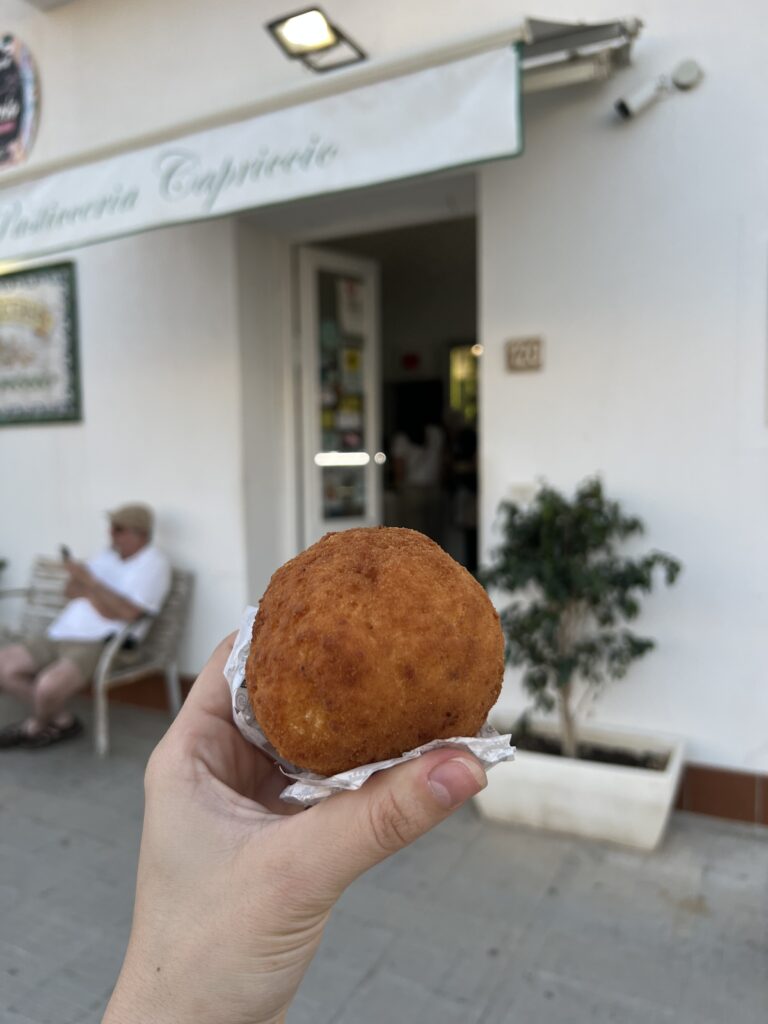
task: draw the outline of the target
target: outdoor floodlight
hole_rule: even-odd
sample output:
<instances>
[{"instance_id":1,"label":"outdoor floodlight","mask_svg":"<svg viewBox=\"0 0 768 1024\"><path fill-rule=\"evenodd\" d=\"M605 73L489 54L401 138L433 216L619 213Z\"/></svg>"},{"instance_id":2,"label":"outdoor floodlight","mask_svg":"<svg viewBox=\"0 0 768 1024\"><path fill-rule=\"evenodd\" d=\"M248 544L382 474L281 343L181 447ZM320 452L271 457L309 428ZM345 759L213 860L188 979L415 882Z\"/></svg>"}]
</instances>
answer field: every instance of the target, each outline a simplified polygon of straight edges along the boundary
<instances>
[{"instance_id":1,"label":"outdoor floodlight","mask_svg":"<svg viewBox=\"0 0 768 1024\"><path fill-rule=\"evenodd\" d=\"M300 60L313 71L321 72L335 69L365 60L367 56L365 52L335 25L331 23L321 8L314 7L299 11L268 23L266 27L289 58Z\"/></svg>"},{"instance_id":2,"label":"outdoor floodlight","mask_svg":"<svg viewBox=\"0 0 768 1024\"><path fill-rule=\"evenodd\" d=\"M645 83L628 95L618 100L614 106L621 118L627 120L636 117L662 97L677 90L688 91L696 87L702 80L704 73L702 68L695 60L685 59L677 65L669 76L661 76Z\"/></svg>"}]
</instances>

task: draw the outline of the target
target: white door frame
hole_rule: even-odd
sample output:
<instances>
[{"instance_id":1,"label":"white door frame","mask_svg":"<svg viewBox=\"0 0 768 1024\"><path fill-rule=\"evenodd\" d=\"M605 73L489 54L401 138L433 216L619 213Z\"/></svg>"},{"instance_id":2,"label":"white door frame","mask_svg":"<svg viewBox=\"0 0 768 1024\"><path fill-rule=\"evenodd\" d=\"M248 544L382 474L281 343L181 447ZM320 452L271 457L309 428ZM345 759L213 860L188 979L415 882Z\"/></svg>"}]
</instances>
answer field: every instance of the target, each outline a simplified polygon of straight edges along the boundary
<instances>
[{"instance_id":1,"label":"white door frame","mask_svg":"<svg viewBox=\"0 0 768 1024\"><path fill-rule=\"evenodd\" d=\"M302 360L299 321L298 254L300 247L341 238L463 217L479 217L481 201L480 173L478 169L427 176L409 182L377 186L354 193L303 199L279 209L266 208L253 213L253 224L281 238L290 249L290 258L285 261L286 296L283 331L277 340L291 356L282 361L283 416L281 425L286 441L285 449L293 460L286 478L284 548L280 555L283 561L297 554L304 546L306 500L301 463L304 445L302 398Z\"/></svg>"},{"instance_id":2,"label":"white door frame","mask_svg":"<svg viewBox=\"0 0 768 1024\"><path fill-rule=\"evenodd\" d=\"M300 302L299 347L301 354L301 377L302 445L298 456L302 470L300 474L303 494L303 526L302 547L313 543L328 531L378 525L382 522L382 467L373 458L378 450L381 430L380 411L381 369L379 267L374 261L332 250L304 247L299 249L298 272L294 287L298 288ZM364 452L369 461L360 469L365 475L365 511L362 516L322 519L322 470L315 462L315 456L323 450L319 424L319 324L317 312L317 276L323 270L363 279L369 298L364 308L363 409Z\"/></svg>"}]
</instances>

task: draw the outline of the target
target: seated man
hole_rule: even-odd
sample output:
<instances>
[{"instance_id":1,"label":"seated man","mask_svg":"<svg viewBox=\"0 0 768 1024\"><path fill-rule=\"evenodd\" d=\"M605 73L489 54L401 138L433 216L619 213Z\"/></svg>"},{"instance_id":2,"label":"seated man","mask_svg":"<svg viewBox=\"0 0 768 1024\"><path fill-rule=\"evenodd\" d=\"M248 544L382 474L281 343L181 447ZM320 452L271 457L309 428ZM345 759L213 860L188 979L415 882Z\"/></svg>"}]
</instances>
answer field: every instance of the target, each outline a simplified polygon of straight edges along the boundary
<instances>
[{"instance_id":1,"label":"seated man","mask_svg":"<svg viewBox=\"0 0 768 1024\"><path fill-rule=\"evenodd\" d=\"M23 699L31 705L32 713L26 719L0 729L0 749L15 746L38 748L76 736L82 731L82 723L65 707L70 698L88 684L94 673L105 644L114 634L146 613L156 614L161 608L170 586L171 572L167 558L151 543L153 520L152 511L144 505L127 505L109 513L112 546L84 564L67 560L65 564L69 575L65 592L70 601L44 634L0 648L0 689ZM140 640L149 628L149 622L137 623L131 634L132 641Z\"/></svg>"}]
</instances>

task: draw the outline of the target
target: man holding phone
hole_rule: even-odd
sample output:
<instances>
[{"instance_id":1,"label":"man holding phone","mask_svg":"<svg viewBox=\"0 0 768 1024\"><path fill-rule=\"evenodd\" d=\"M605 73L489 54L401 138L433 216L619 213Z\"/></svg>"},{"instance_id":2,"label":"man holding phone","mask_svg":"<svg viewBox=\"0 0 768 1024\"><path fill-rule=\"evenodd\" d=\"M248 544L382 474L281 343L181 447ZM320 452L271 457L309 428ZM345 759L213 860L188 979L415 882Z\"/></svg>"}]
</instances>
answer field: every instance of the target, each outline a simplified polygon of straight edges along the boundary
<instances>
[{"instance_id":1,"label":"man holding phone","mask_svg":"<svg viewBox=\"0 0 768 1024\"><path fill-rule=\"evenodd\" d=\"M171 570L166 556L152 543L153 513L146 505L126 505L109 513L111 546L85 563L72 559L69 549L63 544L60 552L69 576L65 592L70 601L44 634L25 638L24 642L0 647L0 689L28 701L32 713L23 720L0 729L0 749L21 746L35 750L79 735L83 724L65 707L72 696L84 688L93 676L105 643L127 624L136 623L128 641L135 645L145 635L150 623L144 616L158 613L170 587Z\"/></svg>"}]
</instances>

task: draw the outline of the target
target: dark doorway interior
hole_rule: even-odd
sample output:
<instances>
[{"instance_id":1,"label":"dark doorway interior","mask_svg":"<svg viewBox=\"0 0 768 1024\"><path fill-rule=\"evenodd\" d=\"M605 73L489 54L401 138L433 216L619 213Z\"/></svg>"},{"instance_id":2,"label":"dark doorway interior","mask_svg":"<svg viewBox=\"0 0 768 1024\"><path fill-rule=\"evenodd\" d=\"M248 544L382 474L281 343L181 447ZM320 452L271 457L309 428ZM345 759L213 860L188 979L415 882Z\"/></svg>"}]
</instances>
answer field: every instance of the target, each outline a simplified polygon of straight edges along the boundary
<instances>
[{"instance_id":1,"label":"dark doorway interior","mask_svg":"<svg viewBox=\"0 0 768 1024\"><path fill-rule=\"evenodd\" d=\"M474 572L477 558L477 418L478 409L477 368L480 350L476 344L477 300L476 219L464 218L327 241L323 247L374 259L381 271L381 414L381 449L386 453L383 518L385 525L408 526L429 534L454 557Z\"/></svg>"}]
</instances>

